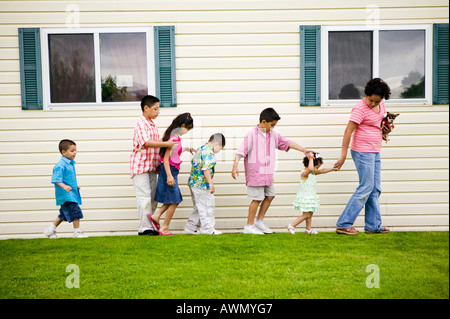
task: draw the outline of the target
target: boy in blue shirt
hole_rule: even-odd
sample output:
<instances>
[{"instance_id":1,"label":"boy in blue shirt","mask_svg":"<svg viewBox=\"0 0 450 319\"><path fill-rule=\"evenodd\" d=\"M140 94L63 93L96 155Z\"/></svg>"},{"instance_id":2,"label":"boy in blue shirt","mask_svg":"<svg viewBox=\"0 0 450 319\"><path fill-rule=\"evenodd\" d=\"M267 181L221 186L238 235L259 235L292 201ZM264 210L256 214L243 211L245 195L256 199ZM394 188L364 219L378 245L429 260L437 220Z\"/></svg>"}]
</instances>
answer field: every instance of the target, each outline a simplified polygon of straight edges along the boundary
<instances>
[{"instance_id":1,"label":"boy in blue shirt","mask_svg":"<svg viewBox=\"0 0 450 319\"><path fill-rule=\"evenodd\" d=\"M76 177L75 164L74 160L77 152L77 148L75 142L66 139L59 142L59 148L60 152L62 155L61 159L54 167L51 181L55 187L56 206L61 204L60 213L49 228L44 231L44 235L50 238L57 238L56 233L56 227L60 225L63 220L73 224L74 232L73 238L84 238L88 237L79 230L80 220L84 217L79 206L82 202Z\"/></svg>"}]
</instances>

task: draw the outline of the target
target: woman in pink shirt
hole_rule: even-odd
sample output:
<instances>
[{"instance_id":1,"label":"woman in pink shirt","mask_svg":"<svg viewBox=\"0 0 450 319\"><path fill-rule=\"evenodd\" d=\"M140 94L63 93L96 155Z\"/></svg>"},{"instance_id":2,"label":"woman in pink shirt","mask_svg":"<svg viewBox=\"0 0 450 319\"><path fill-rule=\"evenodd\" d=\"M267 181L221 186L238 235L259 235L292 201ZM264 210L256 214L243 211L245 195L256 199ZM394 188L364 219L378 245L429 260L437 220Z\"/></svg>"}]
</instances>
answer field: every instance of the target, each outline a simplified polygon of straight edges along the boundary
<instances>
[{"instance_id":1,"label":"woman in pink shirt","mask_svg":"<svg viewBox=\"0 0 450 319\"><path fill-rule=\"evenodd\" d=\"M365 207L365 233L388 233L389 229L382 226L379 202L379 197L381 193L381 162L380 155L382 139L382 135L381 122L386 112L383 99L388 100L391 94L389 86L382 79L376 78L368 82L365 88L365 96L353 109L343 137L341 156L333 167L340 169L345 162L351 139L351 154L359 176L359 185L338 220L336 232L339 234L356 235L360 232L353 227L354 222L363 208ZM391 129L387 128L383 131L389 133Z\"/></svg>"}]
</instances>

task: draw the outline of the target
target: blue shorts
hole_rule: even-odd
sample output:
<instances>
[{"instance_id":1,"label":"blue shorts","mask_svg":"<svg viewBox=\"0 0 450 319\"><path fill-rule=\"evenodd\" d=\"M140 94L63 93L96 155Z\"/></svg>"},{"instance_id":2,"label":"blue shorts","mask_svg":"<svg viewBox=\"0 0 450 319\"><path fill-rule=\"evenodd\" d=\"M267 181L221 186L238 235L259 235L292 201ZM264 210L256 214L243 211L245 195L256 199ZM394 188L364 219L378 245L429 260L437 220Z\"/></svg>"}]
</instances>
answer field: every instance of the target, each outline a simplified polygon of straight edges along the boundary
<instances>
[{"instance_id":1,"label":"blue shorts","mask_svg":"<svg viewBox=\"0 0 450 319\"><path fill-rule=\"evenodd\" d=\"M79 203L73 202L66 202L61 206L60 211L60 215L59 213L58 218L64 221L66 221L70 223L76 220L82 219L83 215L81 209L78 204Z\"/></svg>"}]
</instances>

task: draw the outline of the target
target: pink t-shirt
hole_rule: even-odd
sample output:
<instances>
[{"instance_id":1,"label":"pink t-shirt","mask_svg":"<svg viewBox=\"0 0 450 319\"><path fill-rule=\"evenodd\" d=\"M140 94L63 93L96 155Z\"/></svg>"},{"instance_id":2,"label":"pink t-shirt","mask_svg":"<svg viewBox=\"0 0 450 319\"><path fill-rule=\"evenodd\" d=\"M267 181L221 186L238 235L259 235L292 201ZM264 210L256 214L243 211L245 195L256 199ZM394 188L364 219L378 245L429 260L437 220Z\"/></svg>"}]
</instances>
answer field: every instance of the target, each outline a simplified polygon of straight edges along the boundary
<instances>
[{"instance_id":1,"label":"pink t-shirt","mask_svg":"<svg viewBox=\"0 0 450 319\"><path fill-rule=\"evenodd\" d=\"M257 127L248 132L244 139L236 154L244 157L244 162L246 181L246 186L268 186L273 185L274 181L273 177L276 161L276 149L284 151L289 151L291 142L273 130L266 134L262 133L258 126Z\"/></svg>"},{"instance_id":2,"label":"pink t-shirt","mask_svg":"<svg viewBox=\"0 0 450 319\"><path fill-rule=\"evenodd\" d=\"M379 107L380 109L378 113L368 106L363 98L352 110L350 120L358 125L353 134L351 149L358 152L366 152L377 153L381 151L382 139L381 121L384 117L385 111L384 101L380 101Z\"/></svg>"},{"instance_id":3,"label":"pink t-shirt","mask_svg":"<svg viewBox=\"0 0 450 319\"><path fill-rule=\"evenodd\" d=\"M172 148L170 157L169 158L169 162L171 166L173 166L179 170L180 170L182 161L181 162L180 156L182 152L183 147L182 149L181 138L175 135L170 137L174 142L177 142L177 145ZM163 162L163 157L161 157L161 162Z\"/></svg>"}]
</instances>

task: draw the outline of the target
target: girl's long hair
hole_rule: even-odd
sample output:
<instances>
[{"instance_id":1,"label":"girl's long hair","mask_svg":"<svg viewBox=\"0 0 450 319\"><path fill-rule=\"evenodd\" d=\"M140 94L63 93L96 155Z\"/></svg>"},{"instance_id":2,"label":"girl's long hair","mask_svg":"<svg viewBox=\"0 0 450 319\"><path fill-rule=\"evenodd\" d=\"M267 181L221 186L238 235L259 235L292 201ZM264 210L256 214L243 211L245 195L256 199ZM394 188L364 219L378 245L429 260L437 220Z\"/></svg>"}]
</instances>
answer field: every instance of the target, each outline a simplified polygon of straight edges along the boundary
<instances>
[{"instance_id":1,"label":"girl's long hair","mask_svg":"<svg viewBox=\"0 0 450 319\"><path fill-rule=\"evenodd\" d=\"M190 113L184 113L177 116L166 130L163 136L162 141L169 141L170 137L174 135L179 134L178 133L183 124L184 125L186 129L191 129L194 127L193 120ZM160 148L160 157L164 157L167 148Z\"/></svg>"}]
</instances>

